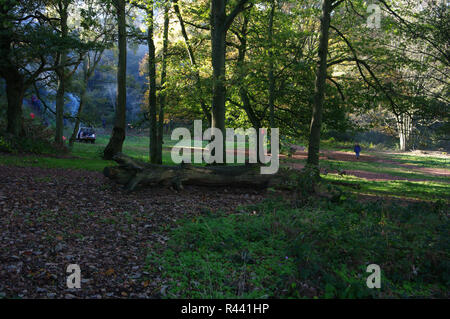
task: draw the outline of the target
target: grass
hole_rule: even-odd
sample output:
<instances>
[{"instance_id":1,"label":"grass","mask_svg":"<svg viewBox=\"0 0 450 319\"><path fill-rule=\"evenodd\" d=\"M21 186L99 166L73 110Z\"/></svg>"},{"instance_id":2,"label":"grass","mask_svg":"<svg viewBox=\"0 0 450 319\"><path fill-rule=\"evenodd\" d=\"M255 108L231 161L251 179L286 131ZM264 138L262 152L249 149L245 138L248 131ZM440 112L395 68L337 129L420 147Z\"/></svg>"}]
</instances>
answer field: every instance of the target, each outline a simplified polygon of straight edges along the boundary
<instances>
[{"instance_id":1,"label":"grass","mask_svg":"<svg viewBox=\"0 0 450 319\"><path fill-rule=\"evenodd\" d=\"M386 154L385 156L394 160L402 164L415 165L419 167L440 168L450 169L450 162L448 158L433 157L425 155L397 154Z\"/></svg>"},{"instance_id":2,"label":"grass","mask_svg":"<svg viewBox=\"0 0 450 319\"><path fill-rule=\"evenodd\" d=\"M75 143L69 156L62 156L56 157L49 155L0 155L0 164L4 165L25 167L30 166L34 167L55 168L61 168L80 169L96 171L102 171L105 166L115 165L114 161L105 161L100 157L109 140L109 136L98 136L95 144ZM143 137L129 136L124 143L123 150L124 153L139 160L148 161L148 138ZM165 150L163 153L163 162L166 164L173 164L169 151Z\"/></svg>"},{"instance_id":3,"label":"grass","mask_svg":"<svg viewBox=\"0 0 450 319\"><path fill-rule=\"evenodd\" d=\"M356 190L354 188L343 186L340 187L350 193L365 195L372 195L383 196L386 198L394 198L408 200L418 200L433 201L441 199L446 200L450 197L450 183L440 183L432 181L414 181L402 180L380 181L373 181L353 176L342 176L335 174L330 174L321 177L326 181L343 181L350 184L359 185L360 189Z\"/></svg>"},{"instance_id":4,"label":"grass","mask_svg":"<svg viewBox=\"0 0 450 319\"><path fill-rule=\"evenodd\" d=\"M105 166L115 165L113 161L106 161L101 158L102 153L109 140L109 136L105 135L98 135L95 144L75 143L69 157L55 157L50 154L42 155L8 155L4 156L0 155L0 164L14 166L31 166L49 168L64 168L81 169L98 171L102 171ZM127 136L123 146L123 153L127 155L142 161L148 161L149 156L148 152L149 144L149 138L145 136ZM176 145L179 141L171 140L170 136L165 136L163 147L163 164L168 165L175 165L171 157L171 148ZM248 143L244 144L235 142L236 147L248 147ZM178 146L189 145L192 141L186 143L178 144ZM202 142L203 147L207 146L208 142ZM231 143L227 143L227 147L232 147Z\"/></svg>"},{"instance_id":5,"label":"grass","mask_svg":"<svg viewBox=\"0 0 450 319\"><path fill-rule=\"evenodd\" d=\"M231 215L213 214L185 222L172 233L168 248L161 256L148 255L148 270L162 269L162 275L168 286L166 292L166 298L389 298L412 297L448 297L448 287L450 283L449 242L448 234L450 226L443 204L413 204L407 207L379 203L361 203L355 200L348 200L338 204L322 201L313 201L301 208L295 208L278 199L238 210ZM366 269L369 264L378 264L381 268L381 289L369 289L366 285L367 274Z\"/></svg>"},{"instance_id":6,"label":"grass","mask_svg":"<svg viewBox=\"0 0 450 319\"><path fill-rule=\"evenodd\" d=\"M382 174L386 174L397 177L407 178L412 180L417 179L423 179L433 181L439 181L443 182L448 181L448 178L443 176L435 176L418 171L412 168L404 167L402 163L395 164L393 163L388 163L356 161L328 160L321 160L320 164L322 168L326 168L330 171L335 171L356 170ZM431 164L427 166L427 161L423 160L424 164L419 167L436 168L446 168L445 165L439 166L434 166L435 159L431 158L429 160ZM307 160L287 159L282 162L291 163L300 163L305 164Z\"/></svg>"}]
</instances>

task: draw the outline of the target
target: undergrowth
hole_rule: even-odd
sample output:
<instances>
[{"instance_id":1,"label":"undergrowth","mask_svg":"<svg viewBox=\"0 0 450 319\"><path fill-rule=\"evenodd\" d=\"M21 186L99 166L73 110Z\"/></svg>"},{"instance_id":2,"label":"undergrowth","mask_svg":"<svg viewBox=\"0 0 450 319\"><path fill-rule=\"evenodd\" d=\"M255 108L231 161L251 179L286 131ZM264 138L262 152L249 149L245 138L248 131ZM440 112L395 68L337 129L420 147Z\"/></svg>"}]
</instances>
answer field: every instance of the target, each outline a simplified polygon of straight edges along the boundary
<instances>
[{"instance_id":1,"label":"undergrowth","mask_svg":"<svg viewBox=\"0 0 450 319\"><path fill-rule=\"evenodd\" d=\"M394 298L417 297L449 297L447 287L450 283L449 236L450 226L446 212L447 205L442 202L412 204L408 207L378 202L363 203L353 200L347 200L338 204L322 200L317 200L298 208L282 200L267 200L261 204L241 209L230 215L213 214L186 221L173 232L167 248L162 256L148 255L149 270L161 270L166 284L165 297L172 298ZM368 264L378 264L381 268L381 289L369 289L365 283L369 275L366 271Z\"/></svg>"}]
</instances>

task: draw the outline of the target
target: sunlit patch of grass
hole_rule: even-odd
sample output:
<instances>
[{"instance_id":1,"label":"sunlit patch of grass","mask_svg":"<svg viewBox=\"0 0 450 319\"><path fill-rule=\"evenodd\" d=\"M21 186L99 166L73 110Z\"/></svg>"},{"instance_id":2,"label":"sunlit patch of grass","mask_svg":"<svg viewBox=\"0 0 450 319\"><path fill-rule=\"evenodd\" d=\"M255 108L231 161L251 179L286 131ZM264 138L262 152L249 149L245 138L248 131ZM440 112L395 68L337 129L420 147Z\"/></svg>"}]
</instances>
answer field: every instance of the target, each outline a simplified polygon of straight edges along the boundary
<instances>
[{"instance_id":1,"label":"sunlit patch of grass","mask_svg":"<svg viewBox=\"0 0 450 319\"><path fill-rule=\"evenodd\" d=\"M376 162L352 161L322 160L321 166L336 170L357 170L364 171L381 174L388 174L394 176L401 177L409 179L424 179L424 180L449 182L449 178L442 176L436 176L428 174L394 164L388 163Z\"/></svg>"},{"instance_id":2,"label":"sunlit patch of grass","mask_svg":"<svg viewBox=\"0 0 450 319\"><path fill-rule=\"evenodd\" d=\"M386 154L386 158L387 157L400 163L405 164L416 165L420 167L437 168L443 168L450 169L450 159L447 157L436 157L425 155L421 155L399 154Z\"/></svg>"},{"instance_id":3,"label":"sunlit patch of grass","mask_svg":"<svg viewBox=\"0 0 450 319\"><path fill-rule=\"evenodd\" d=\"M367 193L409 199L433 200L450 198L450 184L446 183L441 183L433 181L411 181L403 180L381 181L373 181L353 176L342 176L335 174L322 175L324 181L344 181L351 184L359 184L361 188L358 191L353 188L348 188L348 191L360 193ZM347 188L344 185L343 188Z\"/></svg>"},{"instance_id":4,"label":"sunlit patch of grass","mask_svg":"<svg viewBox=\"0 0 450 319\"><path fill-rule=\"evenodd\" d=\"M83 143L74 143L71 153L67 158L61 158L51 157L28 155L22 156L0 155L0 164L26 167L26 166L50 168L63 168L82 169L98 171L102 171L105 166L117 165L112 161L106 161L102 159L102 154L109 140L109 136L103 135L98 135L95 144ZM145 136L128 136L124 143L122 152L127 155L141 161L149 162L149 138ZM164 138L163 151L163 164L168 165L175 165L171 156L171 148L180 141L172 140L167 134ZM249 145L236 143L239 149ZM182 145L188 146L193 145L191 140ZM203 147L207 146L208 142L203 141L202 144ZM192 152L191 163L194 155ZM231 147L230 142L226 146ZM204 163L199 165L206 165Z\"/></svg>"}]
</instances>

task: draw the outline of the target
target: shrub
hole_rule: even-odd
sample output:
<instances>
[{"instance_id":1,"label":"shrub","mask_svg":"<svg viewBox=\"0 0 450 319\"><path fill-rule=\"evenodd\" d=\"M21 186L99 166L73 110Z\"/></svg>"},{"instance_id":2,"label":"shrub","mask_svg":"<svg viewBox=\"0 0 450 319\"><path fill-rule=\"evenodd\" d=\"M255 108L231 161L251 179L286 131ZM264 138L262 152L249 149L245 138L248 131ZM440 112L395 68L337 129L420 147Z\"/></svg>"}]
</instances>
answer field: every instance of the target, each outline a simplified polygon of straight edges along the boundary
<instances>
[{"instance_id":1,"label":"shrub","mask_svg":"<svg viewBox=\"0 0 450 319\"><path fill-rule=\"evenodd\" d=\"M24 119L24 136L16 137L4 132L0 132L0 151L11 153L22 153L45 154L58 154L67 152L66 147L57 145L53 142L54 131L44 125L34 122L29 119Z\"/></svg>"}]
</instances>

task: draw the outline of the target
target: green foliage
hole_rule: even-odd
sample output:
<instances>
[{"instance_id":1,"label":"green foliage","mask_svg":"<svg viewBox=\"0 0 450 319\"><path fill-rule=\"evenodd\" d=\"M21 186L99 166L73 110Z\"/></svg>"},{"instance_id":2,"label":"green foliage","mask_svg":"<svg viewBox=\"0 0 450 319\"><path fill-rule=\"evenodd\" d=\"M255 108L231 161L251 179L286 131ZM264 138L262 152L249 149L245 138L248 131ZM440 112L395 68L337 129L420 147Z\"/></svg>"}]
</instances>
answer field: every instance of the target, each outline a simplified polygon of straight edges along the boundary
<instances>
[{"instance_id":1,"label":"green foliage","mask_svg":"<svg viewBox=\"0 0 450 319\"><path fill-rule=\"evenodd\" d=\"M3 136L0 136L0 151L3 152L12 153L14 150L12 146L10 141Z\"/></svg>"},{"instance_id":2,"label":"green foliage","mask_svg":"<svg viewBox=\"0 0 450 319\"><path fill-rule=\"evenodd\" d=\"M450 225L444 203L426 204L415 204L408 207L378 203L362 203L352 200L336 205L329 202L317 202L299 209L292 208L280 199L245 208L230 215L211 214L187 221L172 233L168 248L161 256L148 256L149 268L160 267L168 286L166 291L168 298L313 298L441 297L448 296L447 288L450 283L450 264L448 260ZM366 288L366 266L373 263L380 265L382 272L382 288L378 290Z\"/></svg>"}]
</instances>

